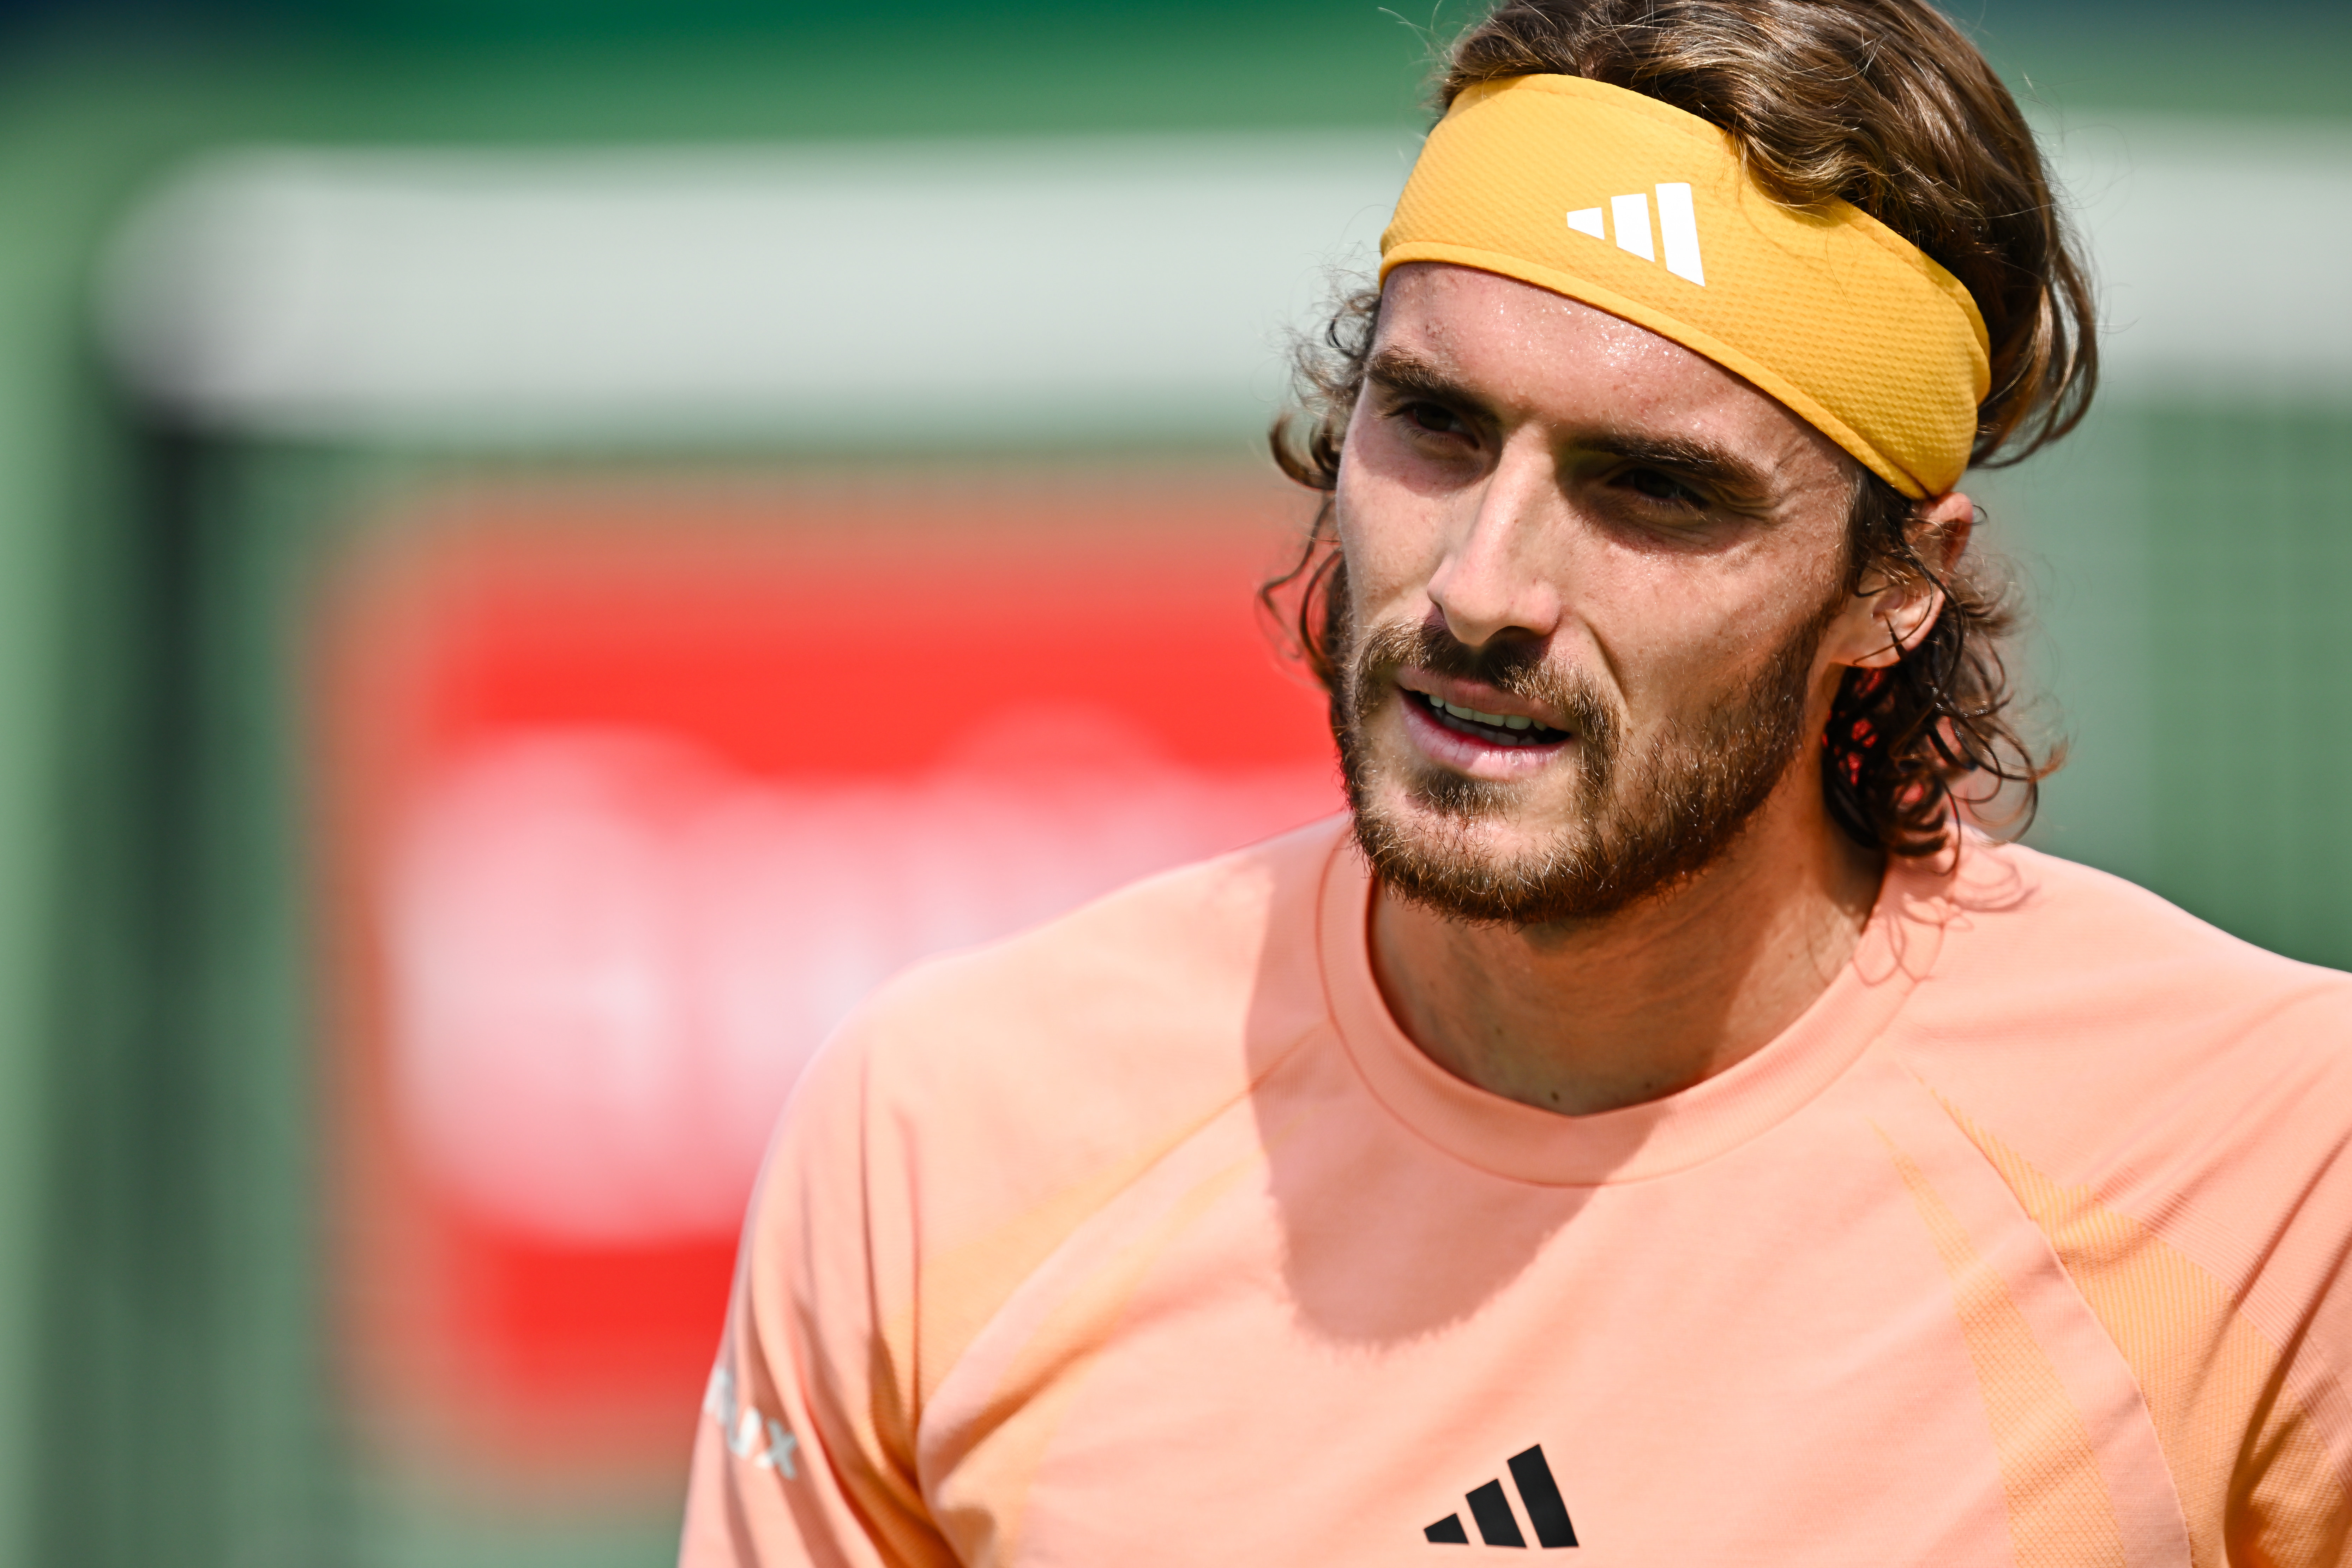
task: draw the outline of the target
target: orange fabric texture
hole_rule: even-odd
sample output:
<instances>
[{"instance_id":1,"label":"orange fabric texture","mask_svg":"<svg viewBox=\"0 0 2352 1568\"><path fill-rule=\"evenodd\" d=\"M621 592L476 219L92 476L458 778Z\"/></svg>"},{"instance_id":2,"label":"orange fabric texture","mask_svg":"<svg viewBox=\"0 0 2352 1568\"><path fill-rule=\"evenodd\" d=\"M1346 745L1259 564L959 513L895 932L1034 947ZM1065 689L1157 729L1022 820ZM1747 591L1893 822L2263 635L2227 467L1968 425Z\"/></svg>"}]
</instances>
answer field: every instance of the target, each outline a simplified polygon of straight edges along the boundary
<instances>
[{"instance_id":1,"label":"orange fabric texture","mask_svg":"<svg viewBox=\"0 0 2352 1568\"><path fill-rule=\"evenodd\" d=\"M1538 74L1468 88L1429 137L1382 240L1381 277L1407 261L1445 262L1499 273L1577 299L1667 337L1740 374L1819 429L1908 497L1940 495L1958 480L1972 451L1979 404L1990 390L1989 338L1973 299L1945 268L1872 217L1843 201L1800 212L1777 205L1749 178L1729 138L1709 122L1647 96L1580 78Z\"/></svg>"},{"instance_id":2,"label":"orange fabric texture","mask_svg":"<svg viewBox=\"0 0 2352 1568\"><path fill-rule=\"evenodd\" d=\"M1785 1035L1721 1076L1649 1105L1571 1120L1492 1097L1442 1072L1396 1030L1370 975L1365 937L1370 888L1339 822L1142 884L1006 944L926 965L884 989L824 1051L793 1097L761 1186L697 1452L682 1557L688 1566L1422 1564L1509 1545L1601 1563L2322 1564L2346 1561L2352 1298L2339 1279L2352 1239L2352 979L2260 953L2113 878L1972 840L1956 873L1895 867L1852 963Z\"/></svg>"}]
</instances>

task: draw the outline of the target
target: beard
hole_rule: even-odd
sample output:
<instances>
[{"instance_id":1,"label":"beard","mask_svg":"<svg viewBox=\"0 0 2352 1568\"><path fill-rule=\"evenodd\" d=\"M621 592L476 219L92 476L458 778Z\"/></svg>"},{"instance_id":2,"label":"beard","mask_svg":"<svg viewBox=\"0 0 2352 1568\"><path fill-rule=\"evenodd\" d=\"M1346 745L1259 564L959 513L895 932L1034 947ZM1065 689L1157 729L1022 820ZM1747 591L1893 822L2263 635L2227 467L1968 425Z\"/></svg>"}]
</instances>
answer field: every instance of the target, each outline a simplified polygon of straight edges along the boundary
<instances>
[{"instance_id":1,"label":"beard","mask_svg":"<svg viewBox=\"0 0 2352 1568\"><path fill-rule=\"evenodd\" d=\"M1580 673L1551 668L1536 646L1491 644L1475 651L1435 625L1384 626L1358 637L1344 581L1333 583L1339 677L1331 714L1358 843L1381 882L1402 897L1451 919L1525 927L1601 919L1685 881L1720 858L1784 778L1805 740L1812 659L1844 596L1835 595L1769 656L1755 674L1673 719L1638 747L1627 740L1623 712L1606 691ZM1481 843L1480 826L1506 821L1529 800L1530 784L1468 778L1419 759L1379 757L1366 736L1367 700L1408 700L1392 678L1406 666L1486 683L1562 718L1576 737L1579 770L1570 820L1541 844L1511 853Z\"/></svg>"}]
</instances>

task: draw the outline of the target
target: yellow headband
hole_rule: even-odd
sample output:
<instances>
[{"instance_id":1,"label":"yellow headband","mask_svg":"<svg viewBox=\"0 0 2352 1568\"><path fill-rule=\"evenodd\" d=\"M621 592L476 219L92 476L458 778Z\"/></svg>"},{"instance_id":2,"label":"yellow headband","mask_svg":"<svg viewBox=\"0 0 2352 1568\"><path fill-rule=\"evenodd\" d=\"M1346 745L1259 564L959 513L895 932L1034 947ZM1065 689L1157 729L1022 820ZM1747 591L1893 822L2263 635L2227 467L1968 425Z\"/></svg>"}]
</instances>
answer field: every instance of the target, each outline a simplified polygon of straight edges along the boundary
<instances>
[{"instance_id":1,"label":"yellow headband","mask_svg":"<svg viewBox=\"0 0 2352 1568\"><path fill-rule=\"evenodd\" d=\"M1703 120L1639 93L1579 78L1538 74L1477 85L1463 92L1427 141L1382 240L1381 278L1407 261L1446 262L1501 274L1579 300L1671 339L1735 372L1789 407L1908 497L1948 491L1966 469L1990 376L1986 330L1969 291L1942 267L1867 215L1842 201L1799 212L1772 202L1748 177L1727 134Z\"/></svg>"}]
</instances>

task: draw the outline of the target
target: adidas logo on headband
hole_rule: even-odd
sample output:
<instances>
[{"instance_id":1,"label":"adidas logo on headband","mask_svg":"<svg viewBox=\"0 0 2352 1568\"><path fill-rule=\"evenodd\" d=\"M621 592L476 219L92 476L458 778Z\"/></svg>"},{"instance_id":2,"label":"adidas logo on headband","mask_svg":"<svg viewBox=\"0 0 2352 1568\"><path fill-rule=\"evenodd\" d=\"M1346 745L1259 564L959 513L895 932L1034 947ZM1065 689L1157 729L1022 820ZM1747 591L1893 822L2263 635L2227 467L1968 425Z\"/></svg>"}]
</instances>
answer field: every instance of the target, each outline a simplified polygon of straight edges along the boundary
<instances>
[{"instance_id":1,"label":"adidas logo on headband","mask_svg":"<svg viewBox=\"0 0 2352 1568\"><path fill-rule=\"evenodd\" d=\"M1657 234L1664 246L1665 269L1698 286L1705 284L1691 187L1687 183L1656 184ZM1648 195L1641 193L1612 196L1607 210L1617 247L1655 263L1658 258L1654 243ZM1568 228L1604 241L1603 209L1597 206L1571 211L1565 216Z\"/></svg>"}]
</instances>

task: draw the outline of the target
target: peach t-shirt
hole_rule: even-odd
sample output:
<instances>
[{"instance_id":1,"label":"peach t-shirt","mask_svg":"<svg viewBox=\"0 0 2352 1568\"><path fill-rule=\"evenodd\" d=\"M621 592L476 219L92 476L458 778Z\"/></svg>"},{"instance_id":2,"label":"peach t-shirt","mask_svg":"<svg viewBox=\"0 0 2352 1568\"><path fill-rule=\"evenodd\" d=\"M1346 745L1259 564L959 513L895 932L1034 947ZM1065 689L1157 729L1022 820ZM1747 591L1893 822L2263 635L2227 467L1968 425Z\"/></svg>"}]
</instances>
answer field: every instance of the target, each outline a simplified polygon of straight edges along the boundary
<instances>
[{"instance_id":1,"label":"peach t-shirt","mask_svg":"<svg viewBox=\"0 0 2352 1568\"><path fill-rule=\"evenodd\" d=\"M1897 865L1849 966L1787 1033L1724 1074L1653 1104L1570 1119L1491 1096L1436 1068L1391 1021L1368 968L1369 878L1337 822L1136 886L1022 938L919 968L879 993L823 1053L793 1100L757 1194L697 1455L682 1554L688 1568L814 1563L1154 1568L1211 1564L1439 1565L1500 1549L1576 1552L1585 1564L2315 1564L2346 1558L2352 1298L2340 1278L2352 1240L2352 978L2253 950L2120 880L2025 850L1970 841L1956 874Z\"/></svg>"}]
</instances>

